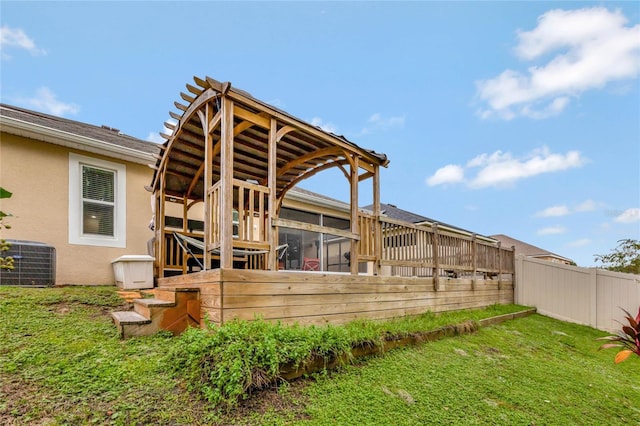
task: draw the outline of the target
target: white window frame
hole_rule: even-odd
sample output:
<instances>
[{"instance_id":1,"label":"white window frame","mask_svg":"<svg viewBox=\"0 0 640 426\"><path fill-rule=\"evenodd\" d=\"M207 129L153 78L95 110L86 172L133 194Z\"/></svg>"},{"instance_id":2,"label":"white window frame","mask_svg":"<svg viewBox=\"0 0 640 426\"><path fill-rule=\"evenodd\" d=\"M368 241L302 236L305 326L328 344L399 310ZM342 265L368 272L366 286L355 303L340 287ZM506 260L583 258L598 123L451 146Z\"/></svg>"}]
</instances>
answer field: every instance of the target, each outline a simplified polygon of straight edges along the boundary
<instances>
[{"instance_id":1,"label":"white window frame","mask_svg":"<svg viewBox=\"0 0 640 426\"><path fill-rule=\"evenodd\" d=\"M126 166L122 164L85 156L69 152L69 215L68 230L69 244L122 248L126 248ZM104 236L92 234L84 234L82 221L83 215L82 190L82 166L94 167L114 172L115 185L114 236Z\"/></svg>"}]
</instances>

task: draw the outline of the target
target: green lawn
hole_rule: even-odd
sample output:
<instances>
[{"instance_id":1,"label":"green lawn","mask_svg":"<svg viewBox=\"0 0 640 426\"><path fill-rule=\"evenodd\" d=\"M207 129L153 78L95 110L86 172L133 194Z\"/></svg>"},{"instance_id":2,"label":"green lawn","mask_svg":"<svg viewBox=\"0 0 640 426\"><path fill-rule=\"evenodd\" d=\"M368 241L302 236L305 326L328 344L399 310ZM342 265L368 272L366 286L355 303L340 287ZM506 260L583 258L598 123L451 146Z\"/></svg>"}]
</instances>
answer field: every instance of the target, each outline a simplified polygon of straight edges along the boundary
<instances>
[{"instance_id":1,"label":"green lawn","mask_svg":"<svg viewBox=\"0 0 640 426\"><path fill-rule=\"evenodd\" d=\"M384 356L360 360L335 372L321 374L269 391L257 393L227 414L220 413L189 391L182 379L171 376L165 355L181 341L164 335L120 341L107 313L121 305L113 287L33 289L0 287L0 424L211 424L217 421L226 424L367 424L386 425L457 424L640 424L640 358L634 357L619 365L613 364L614 350L596 351L600 344L595 339L605 334L591 328L564 323L537 315L482 329L474 335L460 336L409 348L393 350ZM435 316L434 325L459 322L463 314Z\"/></svg>"}]
</instances>

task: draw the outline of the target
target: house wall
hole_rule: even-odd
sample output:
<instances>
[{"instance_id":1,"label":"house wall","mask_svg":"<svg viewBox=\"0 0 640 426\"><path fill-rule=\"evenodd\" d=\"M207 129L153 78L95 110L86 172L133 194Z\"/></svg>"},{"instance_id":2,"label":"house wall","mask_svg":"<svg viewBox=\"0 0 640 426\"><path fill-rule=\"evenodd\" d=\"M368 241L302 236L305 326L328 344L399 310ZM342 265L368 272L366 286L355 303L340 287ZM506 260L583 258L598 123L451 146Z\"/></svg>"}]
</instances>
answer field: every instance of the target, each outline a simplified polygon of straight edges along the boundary
<instances>
[{"instance_id":1,"label":"house wall","mask_svg":"<svg viewBox=\"0 0 640 426\"><path fill-rule=\"evenodd\" d=\"M152 170L144 165L126 162L17 136L1 133L0 138L0 186L13 193L11 198L2 200L2 210L14 216L4 220L13 228L0 231L1 238L43 242L56 248L56 285L75 284L87 285L114 284L111 260L126 254L147 254L147 240L153 237L153 233L147 228L151 215L150 194L143 188L152 180ZM69 244L69 152L126 165L126 248L119 248Z\"/></svg>"},{"instance_id":2,"label":"house wall","mask_svg":"<svg viewBox=\"0 0 640 426\"><path fill-rule=\"evenodd\" d=\"M619 273L595 268L583 268L559 264L518 255L516 259L516 274L515 301L519 304L536 307L539 313L565 321L586 325L606 331L612 331L620 328L620 322L625 323L622 308L636 316L640 303L640 275Z\"/></svg>"}]
</instances>

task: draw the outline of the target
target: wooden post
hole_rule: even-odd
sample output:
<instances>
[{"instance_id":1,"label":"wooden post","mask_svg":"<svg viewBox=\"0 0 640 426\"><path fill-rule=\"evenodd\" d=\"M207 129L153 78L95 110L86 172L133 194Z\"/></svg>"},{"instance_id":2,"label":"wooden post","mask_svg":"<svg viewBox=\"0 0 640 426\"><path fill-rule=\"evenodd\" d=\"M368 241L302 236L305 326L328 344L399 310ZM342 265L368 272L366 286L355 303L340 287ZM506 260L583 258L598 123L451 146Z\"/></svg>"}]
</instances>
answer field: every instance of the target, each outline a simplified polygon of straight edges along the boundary
<instances>
[{"instance_id":1,"label":"wooden post","mask_svg":"<svg viewBox=\"0 0 640 426\"><path fill-rule=\"evenodd\" d=\"M163 254L164 246L164 230L163 226L164 218L164 209L162 206L163 194L162 190L163 186L163 176L160 176L160 189L154 194L155 210L155 220L154 227L155 225L154 233L155 237L154 248L154 253L157 276L156 278L162 278L164 274L164 258Z\"/></svg>"},{"instance_id":2,"label":"wooden post","mask_svg":"<svg viewBox=\"0 0 640 426\"><path fill-rule=\"evenodd\" d=\"M232 237L233 229L233 171L234 167L233 142L233 102L225 95L222 99L221 144L220 199L220 210L219 214L220 228L220 267L228 269L232 268L233 264L233 241Z\"/></svg>"},{"instance_id":3,"label":"wooden post","mask_svg":"<svg viewBox=\"0 0 640 426\"><path fill-rule=\"evenodd\" d=\"M374 166L373 183L373 212L375 220L374 225L374 253L375 257L373 273L375 275L379 275L380 269L380 264L382 256L382 236L380 216L381 215L380 196L380 179L379 174L380 172L378 164Z\"/></svg>"},{"instance_id":4,"label":"wooden post","mask_svg":"<svg viewBox=\"0 0 640 426\"><path fill-rule=\"evenodd\" d=\"M516 281L516 261L517 263L516 257L515 246L513 245L511 246L512 252L513 263L512 267L513 269L512 278L512 287L514 290L515 293Z\"/></svg>"},{"instance_id":5,"label":"wooden post","mask_svg":"<svg viewBox=\"0 0 640 426\"><path fill-rule=\"evenodd\" d=\"M502 254L501 243L502 242L498 241L498 290L501 290L502 274Z\"/></svg>"},{"instance_id":6,"label":"wooden post","mask_svg":"<svg viewBox=\"0 0 640 426\"><path fill-rule=\"evenodd\" d=\"M355 234L360 235L358 216L358 190L359 178L358 174L359 170L359 156L354 156L351 163L350 186L350 196L351 218L351 232ZM350 266L351 274L355 275L358 274L359 262L359 258L358 254L359 248L359 240L351 239Z\"/></svg>"},{"instance_id":7,"label":"wooden post","mask_svg":"<svg viewBox=\"0 0 640 426\"><path fill-rule=\"evenodd\" d=\"M439 290L439 243L438 224L434 223L432 227L433 231L433 241L432 246L434 263L433 272L433 276L434 290Z\"/></svg>"},{"instance_id":8,"label":"wooden post","mask_svg":"<svg viewBox=\"0 0 640 426\"><path fill-rule=\"evenodd\" d=\"M205 140L204 171L204 196L204 238L203 240L205 249L203 251L203 270L207 270L211 268L211 252L209 248L211 241L213 222L216 217L216 212L212 211L211 206L211 195L210 190L212 183L213 151L213 138L209 126L209 122L211 113L209 103L207 103L205 109L205 115L201 117Z\"/></svg>"},{"instance_id":9,"label":"wooden post","mask_svg":"<svg viewBox=\"0 0 640 426\"><path fill-rule=\"evenodd\" d=\"M472 244L472 270L473 268L472 277L472 289L475 290L477 285L477 235L473 232L471 244Z\"/></svg>"},{"instance_id":10,"label":"wooden post","mask_svg":"<svg viewBox=\"0 0 640 426\"><path fill-rule=\"evenodd\" d=\"M268 208L268 220L265 226L269 227L269 245L268 263L267 268L272 271L277 271L279 262L277 256L276 248L278 244L278 228L272 225L272 218L275 218L276 208L276 192L277 142L276 136L277 134L277 122L275 118L271 118L270 124L268 148L268 185L269 189Z\"/></svg>"},{"instance_id":11,"label":"wooden post","mask_svg":"<svg viewBox=\"0 0 640 426\"><path fill-rule=\"evenodd\" d=\"M186 195L182 199L183 228L183 233L188 232L188 201ZM188 262L189 256L187 252L183 250L182 253L182 266L183 274L188 274Z\"/></svg>"}]
</instances>

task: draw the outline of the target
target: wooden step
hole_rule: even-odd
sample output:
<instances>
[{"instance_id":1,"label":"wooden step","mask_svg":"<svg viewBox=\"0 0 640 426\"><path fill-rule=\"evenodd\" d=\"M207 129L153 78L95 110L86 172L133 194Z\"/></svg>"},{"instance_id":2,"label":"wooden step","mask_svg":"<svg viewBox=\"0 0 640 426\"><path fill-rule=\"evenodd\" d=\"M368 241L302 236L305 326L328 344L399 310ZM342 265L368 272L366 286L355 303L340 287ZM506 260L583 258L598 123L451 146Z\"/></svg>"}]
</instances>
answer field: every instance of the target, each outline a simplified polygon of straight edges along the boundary
<instances>
[{"instance_id":1,"label":"wooden step","mask_svg":"<svg viewBox=\"0 0 640 426\"><path fill-rule=\"evenodd\" d=\"M154 297L155 299L171 301L175 301L175 290L171 289L168 289L158 288L154 290Z\"/></svg>"},{"instance_id":2,"label":"wooden step","mask_svg":"<svg viewBox=\"0 0 640 426\"><path fill-rule=\"evenodd\" d=\"M147 324L152 321L148 318L143 316L133 311L120 311L116 312L111 312L111 316L117 324L127 324L125 325L134 324Z\"/></svg>"},{"instance_id":3,"label":"wooden step","mask_svg":"<svg viewBox=\"0 0 640 426\"><path fill-rule=\"evenodd\" d=\"M197 327L201 326L200 307L200 295L198 289L176 289L165 288L161 289L155 289L153 293L149 292L143 294L148 298L137 298L133 300L133 311L115 312L111 314L114 322L119 331L121 338L151 335L163 329L170 331L175 335L179 334L189 326Z\"/></svg>"},{"instance_id":4,"label":"wooden step","mask_svg":"<svg viewBox=\"0 0 640 426\"><path fill-rule=\"evenodd\" d=\"M148 326L152 324L152 320L133 311L119 311L117 312L111 312L112 318L121 338L136 336L149 335L155 333L148 330Z\"/></svg>"},{"instance_id":5,"label":"wooden step","mask_svg":"<svg viewBox=\"0 0 640 426\"><path fill-rule=\"evenodd\" d=\"M134 299L133 302L134 311L143 316L148 318L152 318L153 313L152 313L154 309L172 307L176 306L175 301L162 300L154 298L150 298L148 299Z\"/></svg>"}]
</instances>

